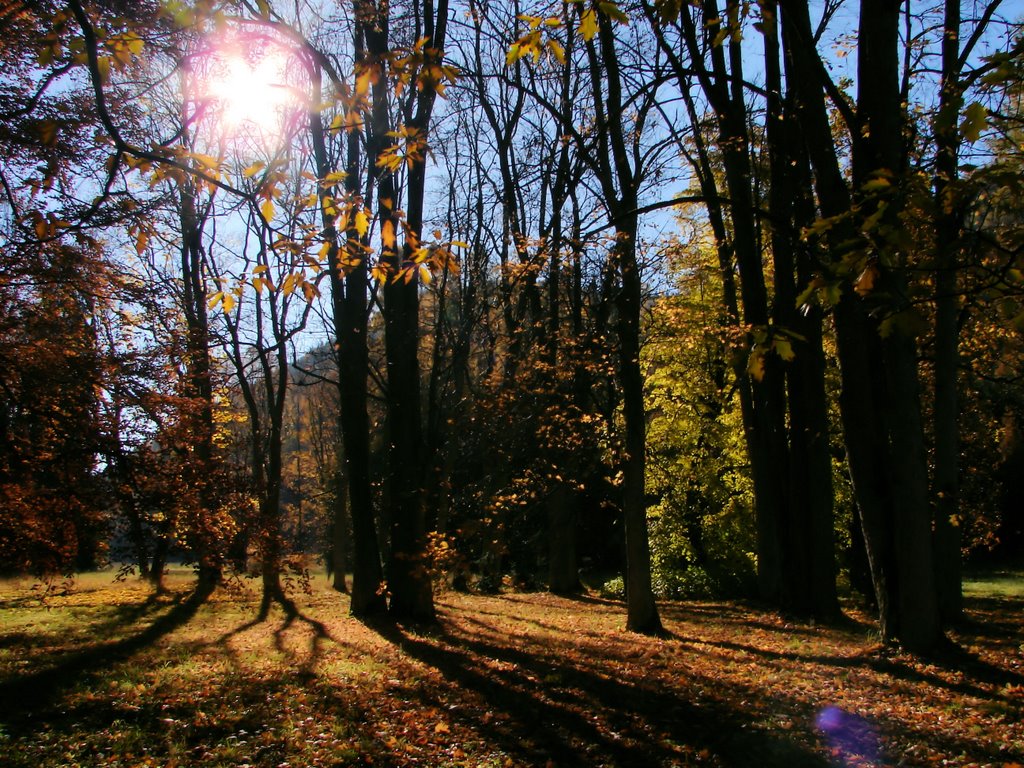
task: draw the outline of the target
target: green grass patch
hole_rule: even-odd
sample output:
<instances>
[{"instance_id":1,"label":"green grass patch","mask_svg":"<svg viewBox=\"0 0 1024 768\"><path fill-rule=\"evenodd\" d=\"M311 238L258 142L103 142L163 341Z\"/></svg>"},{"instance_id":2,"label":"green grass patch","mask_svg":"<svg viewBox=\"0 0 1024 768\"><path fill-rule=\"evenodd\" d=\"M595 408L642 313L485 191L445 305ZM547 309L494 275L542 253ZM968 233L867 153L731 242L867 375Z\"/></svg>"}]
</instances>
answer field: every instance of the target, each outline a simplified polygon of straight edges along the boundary
<instances>
[{"instance_id":1,"label":"green grass patch","mask_svg":"<svg viewBox=\"0 0 1024 768\"><path fill-rule=\"evenodd\" d=\"M1001 598L1013 598L1024 599L1024 571L1006 569L967 573L963 583L963 591L965 595L976 597Z\"/></svg>"}]
</instances>

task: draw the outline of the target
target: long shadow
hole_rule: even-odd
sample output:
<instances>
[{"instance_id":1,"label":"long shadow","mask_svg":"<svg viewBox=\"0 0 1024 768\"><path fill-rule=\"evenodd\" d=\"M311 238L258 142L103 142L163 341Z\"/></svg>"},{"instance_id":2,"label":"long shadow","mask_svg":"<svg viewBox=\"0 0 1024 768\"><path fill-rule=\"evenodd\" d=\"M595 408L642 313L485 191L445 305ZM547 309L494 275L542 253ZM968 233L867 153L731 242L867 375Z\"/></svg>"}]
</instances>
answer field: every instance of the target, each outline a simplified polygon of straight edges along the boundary
<instances>
[{"instance_id":1,"label":"long shadow","mask_svg":"<svg viewBox=\"0 0 1024 768\"><path fill-rule=\"evenodd\" d=\"M798 652L777 651L732 641L678 637L689 645L702 645L743 652L764 658L835 666L843 668L863 667L905 681L922 683L955 693L983 698L1008 699L984 689L982 685L998 686L1008 684L1024 685L1024 674L989 663L953 642L928 659L931 664L951 672L962 672L967 679L958 683L944 679L938 675L922 671L900 661L871 653L863 653L850 656L802 654ZM1004 621L987 617L982 622L968 617L957 627L977 639L1010 641L1019 635L1020 622ZM967 608L991 612L1015 612L1024 607L1024 601L1012 599L968 598ZM738 617L728 619L732 624L756 627L789 634L811 633L815 630L795 627L778 627L760 622ZM679 619L693 613L700 614L705 610L687 605L681 609L666 611L667 617ZM847 617L834 626L855 631L865 626L854 619Z\"/></svg>"},{"instance_id":2,"label":"long shadow","mask_svg":"<svg viewBox=\"0 0 1024 768\"><path fill-rule=\"evenodd\" d=\"M412 658L438 670L449 682L484 700L500 717L486 717L484 712L463 708L456 714L466 725L484 735L508 754L528 764L544 764L549 760L560 766L591 766L597 758L623 766L653 766L677 763L682 759L680 744L714 753L725 766L749 766L754 755L758 765L792 768L822 768L828 765L824 758L783 735L763 730L750 715L713 700L696 704L680 699L675 691L652 684L635 683L623 678L613 678L571 665L564 657L544 658L496 642L441 633L433 637L418 637L389 622L374 622L367 625Z\"/></svg>"},{"instance_id":3,"label":"long shadow","mask_svg":"<svg viewBox=\"0 0 1024 768\"><path fill-rule=\"evenodd\" d=\"M827 655L771 650L733 641L715 640L678 636L678 640L690 646L705 646L741 652L766 659L830 666L838 668L866 668L908 682L917 682L959 694L981 698L1009 699L980 687L981 684L997 685L1010 683L1024 684L1024 675L987 663L975 655L954 648L945 652L943 656L930 659L931 663L950 671L962 671L968 680L957 682L945 679L935 674L922 671L902 662L869 653L864 653L847 656Z\"/></svg>"},{"instance_id":4,"label":"long shadow","mask_svg":"<svg viewBox=\"0 0 1024 768\"><path fill-rule=\"evenodd\" d=\"M37 727L39 715L53 706L63 692L80 683L96 679L104 671L124 660L190 621L212 593L212 588L197 587L192 593L173 602L167 612L159 616L146 628L130 636L114 641L98 643L80 651L69 654L52 667L0 681L0 718L13 732L21 727L32 728ZM151 603L148 599L138 610L127 611L122 625L131 623L133 613L136 618L144 614ZM105 629L113 630L115 625L105 621Z\"/></svg>"}]
</instances>

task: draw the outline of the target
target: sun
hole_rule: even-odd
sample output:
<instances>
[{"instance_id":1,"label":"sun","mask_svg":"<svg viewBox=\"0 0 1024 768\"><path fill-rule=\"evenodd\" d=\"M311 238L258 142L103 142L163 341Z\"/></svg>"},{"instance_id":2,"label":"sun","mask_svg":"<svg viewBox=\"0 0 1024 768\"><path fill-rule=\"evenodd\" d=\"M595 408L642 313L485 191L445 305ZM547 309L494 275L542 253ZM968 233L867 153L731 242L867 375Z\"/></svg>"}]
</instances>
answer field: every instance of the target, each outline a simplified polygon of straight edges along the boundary
<instances>
[{"instance_id":1,"label":"sun","mask_svg":"<svg viewBox=\"0 0 1024 768\"><path fill-rule=\"evenodd\" d=\"M265 151L282 144L304 111L304 100L301 80L297 76L301 71L286 48L264 38L213 41L203 56L198 81L199 99L221 138L231 143L254 144Z\"/></svg>"},{"instance_id":2,"label":"sun","mask_svg":"<svg viewBox=\"0 0 1024 768\"><path fill-rule=\"evenodd\" d=\"M221 120L228 127L234 129L246 126L267 130L273 129L282 117L282 112L295 105L295 98L284 78L284 62L276 55L266 56L255 62L238 55L232 55L223 62L223 74L211 84L210 95L219 103Z\"/></svg>"}]
</instances>

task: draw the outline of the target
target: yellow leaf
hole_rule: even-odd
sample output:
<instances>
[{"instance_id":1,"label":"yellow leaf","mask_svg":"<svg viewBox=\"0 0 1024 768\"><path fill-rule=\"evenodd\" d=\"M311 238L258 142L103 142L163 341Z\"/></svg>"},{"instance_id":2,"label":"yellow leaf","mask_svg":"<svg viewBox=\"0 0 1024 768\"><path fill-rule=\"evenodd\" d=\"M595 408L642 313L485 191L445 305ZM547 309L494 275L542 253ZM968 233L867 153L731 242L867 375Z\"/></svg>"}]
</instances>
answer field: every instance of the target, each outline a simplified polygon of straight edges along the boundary
<instances>
[{"instance_id":1,"label":"yellow leaf","mask_svg":"<svg viewBox=\"0 0 1024 768\"><path fill-rule=\"evenodd\" d=\"M326 187L332 186L338 184L346 178L348 174L344 171L334 171L326 175L321 182L321 186Z\"/></svg>"},{"instance_id":2,"label":"yellow leaf","mask_svg":"<svg viewBox=\"0 0 1024 768\"><path fill-rule=\"evenodd\" d=\"M371 82L373 78L373 71L369 68L367 68L356 78L355 91L357 95L364 95L368 93Z\"/></svg>"},{"instance_id":3,"label":"yellow leaf","mask_svg":"<svg viewBox=\"0 0 1024 768\"><path fill-rule=\"evenodd\" d=\"M773 348L780 358L785 361L792 361L796 356L792 346L792 342L787 338L783 336L774 336L772 344Z\"/></svg>"},{"instance_id":4,"label":"yellow leaf","mask_svg":"<svg viewBox=\"0 0 1024 768\"><path fill-rule=\"evenodd\" d=\"M440 722L435 725L434 729L434 733L439 734L450 733L450 727L446 723Z\"/></svg>"},{"instance_id":5,"label":"yellow leaf","mask_svg":"<svg viewBox=\"0 0 1024 768\"><path fill-rule=\"evenodd\" d=\"M299 276L293 273L286 276L281 286L281 289L285 296L289 295L294 291L296 284L299 280Z\"/></svg>"},{"instance_id":6,"label":"yellow leaf","mask_svg":"<svg viewBox=\"0 0 1024 768\"><path fill-rule=\"evenodd\" d=\"M201 153L188 153L194 159L201 165L208 170L214 171L218 168L219 164L218 160L212 156Z\"/></svg>"},{"instance_id":7,"label":"yellow leaf","mask_svg":"<svg viewBox=\"0 0 1024 768\"><path fill-rule=\"evenodd\" d=\"M598 24L596 14L594 10L590 9L583 13L581 19L579 27L579 31L586 41L592 40L596 35L598 31Z\"/></svg>"},{"instance_id":8,"label":"yellow leaf","mask_svg":"<svg viewBox=\"0 0 1024 768\"><path fill-rule=\"evenodd\" d=\"M964 118L960 125L960 131L966 141L971 142L978 141L982 132L985 128L987 124L988 114L986 107L978 102L972 102L966 109L964 113Z\"/></svg>"},{"instance_id":9,"label":"yellow leaf","mask_svg":"<svg viewBox=\"0 0 1024 768\"><path fill-rule=\"evenodd\" d=\"M260 212L264 219L268 221L268 222L273 219L275 212L275 207L272 199L268 198L260 205Z\"/></svg>"},{"instance_id":10,"label":"yellow leaf","mask_svg":"<svg viewBox=\"0 0 1024 768\"><path fill-rule=\"evenodd\" d=\"M606 14L610 18L624 25L628 25L629 20L626 15L615 2L598 2L598 7L602 13Z\"/></svg>"},{"instance_id":11,"label":"yellow leaf","mask_svg":"<svg viewBox=\"0 0 1024 768\"><path fill-rule=\"evenodd\" d=\"M391 220L385 220L381 227L381 238L382 244L385 249L394 249L396 245L396 235L394 225Z\"/></svg>"},{"instance_id":12,"label":"yellow leaf","mask_svg":"<svg viewBox=\"0 0 1024 768\"><path fill-rule=\"evenodd\" d=\"M547 44L548 48L554 57L560 64L564 64L566 60L565 52L563 47L557 40L549 40Z\"/></svg>"},{"instance_id":13,"label":"yellow leaf","mask_svg":"<svg viewBox=\"0 0 1024 768\"><path fill-rule=\"evenodd\" d=\"M866 182L861 186L862 191L870 193L888 190L892 186L890 181L883 177L877 177Z\"/></svg>"},{"instance_id":14,"label":"yellow leaf","mask_svg":"<svg viewBox=\"0 0 1024 768\"><path fill-rule=\"evenodd\" d=\"M222 296L222 309L225 314L229 314L236 305L236 299L231 293L224 293Z\"/></svg>"},{"instance_id":15,"label":"yellow leaf","mask_svg":"<svg viewBox=\"0 0 1024 768\"><path fill-rule=\"evenodd\" d=\"M424 263L419 266L419 275L422 282L426 285L430 284L433 276L430 270Z\"/></svg>"},{"instance_id":16,"label":"yellow leaf","mask_svg":"<svg viewBox=\"0 0 1024 768\"><path fill-rule=\"evenodd\" d=\"M365 237L369 228L369 218L365 209L357 211L355 217L354 226L360 238Z\"/></svg>"},{"instance_id":17,"label":"yellow leaf","mask_svg":"<svg viewBox=\"0 0 1024 768\"><path fill-rule=\"evenodd\" d=\"M750 355L747 368L747 373L755 380L759 382L763 379L765 372L765 361L763 352L758 349L752 349Z\"/></svg>"},{"instance_id":18,"label":"yellow leaf","mask_svg":"<svg viewBox=\"0 0 1024 768\"><path fill-rule=\"evenodd\" d=\"M863 271L857 279L854 285L854 289L857 294L863 297L868 295L874 290L875 284L879 275L879 269L873 264L869 264Z\"/></svg>"},{"instance_id":19,"label":"yellow leaf","mask_svg":"<svg viewBox=\"0 0 1024 768\"><path fill-rule=\"evenodd\" d=\"M247 178L252 178L266 167L265 163L261 161L256 161L246 168L242 174Z\"/></svg>"},{"instance_id":20,"label":"yellow leaf","mask_svg":"<svg viewBox=\"0 0 1024 768\"><path fill-rule=\"evenodd\" d=\"M109 80L110 66L110 59L107 57L98 57L97 62L97 68L101 83L104 84Z\"/></svg>"}]
</instances>

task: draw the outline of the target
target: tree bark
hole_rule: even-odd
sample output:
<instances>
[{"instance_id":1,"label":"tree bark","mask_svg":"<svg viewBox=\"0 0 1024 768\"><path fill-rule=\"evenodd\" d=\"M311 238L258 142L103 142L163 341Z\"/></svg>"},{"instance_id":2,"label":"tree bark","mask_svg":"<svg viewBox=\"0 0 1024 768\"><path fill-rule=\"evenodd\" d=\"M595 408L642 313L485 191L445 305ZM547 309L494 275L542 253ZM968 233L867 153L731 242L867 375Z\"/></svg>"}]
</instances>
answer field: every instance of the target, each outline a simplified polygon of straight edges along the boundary
<instances>
[{"instance_id":1,"label":"tree bark","mask_svg":"<svg viewBox=\"0 0 1024 768\"><path fill-rule=\"evenodd\" d=\"M788 337L796 354L786 367L789 457L789 502L782 512L782 607L800 614L827 620L840 614L836 587L833 494L822 314L819 307L801 313L797 307L798 286L809 284L817 268L810 253L797 242L797 234L815 220L809 165L791 94L783 94L781 65L783 60L775 1L763 5L768 100L767 129L771 180L770 187L771 238L774 261L775 294L772 315L777 332L793 331ZM792 70L792 59L786 65Z\"/></svg>"},{"instance_id":2,"label":"tree bark","mask_svg":"<svg viewBox=\"0 0 1024 768\"><path fill-rule=\"evenodd\" d=\"M934 387L934 464L932 480L932 492L935 508L935 545L936 583L941 619L947 623L960 620L963 610L961 547L961 530L959 520L959 447L958 398L959 345L958 254L961 235L961 209L955 186L958 175L959 138L957 120L962 101L960 81L960 0L946 0L942 60L942 80L938 115L935 120L936 170L934 182L936 267L935 288Z\"/></svg>"},{"instance_id":3,"label":"tree bark","mask_svg":"<svg viewBox=\"0 0 1024 768\"><path fill-rule=\"evenodd\" d=\"M337 347L339 404L343 454L342 468L352 522L353 554L350 611L353 616L366 617L386 612L386 598L382 589L384 578L372 501L367 382L369 374L369 361L367 344L367 300L368 268L362 240L354 225L347 231L344 249L338 244L339 234L335 229L333 217L327 214L327 199L335 191L331 188L321 190L322 225L330 246L328 254L331 291L332 321ZM357 133L347 135L345 190L351 204L362 199L359 178L360 141ZM318 176L324 179L333 169L329 166L324 139L325 133L319 111L313 110L310 114L312 136ZM358 56L362 53L361 26L357 23L355 47Z\"/></svg>"},{"instance_id":4,"label":"tree bark","mask_svg":"<svg viewBox=\"0 0 1024 768\"><path fill-rule=\"evenodd\" d=\"M916 343L895 321L906 308L904 279L900 271L905 258L895 243L878 236L878 229L864 233L853 228L848 216L853 209L864 218L875 212L890 226L898 225L899 181L906 160L899 76L899 5L885 0L863 0L860 7L857 110L850 128L853 135L853 197L846 186L836 155L823 95L822 64L815 51L806 4L793 0L782 0L783 18L800 112L822 215L831 222L829 235L833 263L863 258L863 249L872 248L867 266L877 271L876 288L865 301L847 287L834 310L842 381L840 408L847 455L877 600L883 637L899 640L910 650L927 654L942 642L935 595L926 463L918 388ZM881 178L888 180L894 193L879 212L879 200L864 192L865 181ZM883 339L878 312L887 312L892 326ZM857 241L859 250L851 251L849 243Z\"/></svg>"},{"instance_id":5,"label":"tree bark","mask_svg":"<svg viewBox=\"0 0 1024 768\"><path fill-rule=\"evenodd\" d=\"M622 470L623 509L626 546L626 574L627 630L650 634L660 632L662 627L653 591L645 490L646 426L643 374L640 359L640 318L642 306L642 283L636 251L638 192L634 169L630 163L625 139L621 77L611 20L602 11L599 15L599 38L607 81L607 114L605 120L612 167L606 167L602 182L607 203L615 219L616 239L612 255L622 283L615 302L617 310L616 327L619 344L619 382L621 386L625 437ZM601 103L597 67L591 46L591 76L594 80L595 104Z\"/></svg>"}]
</instances>

